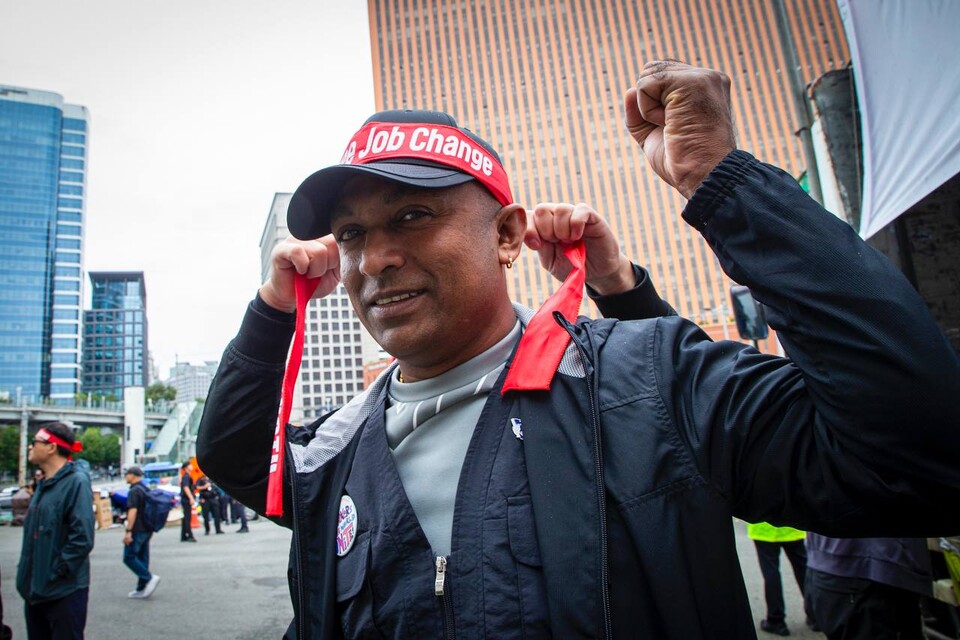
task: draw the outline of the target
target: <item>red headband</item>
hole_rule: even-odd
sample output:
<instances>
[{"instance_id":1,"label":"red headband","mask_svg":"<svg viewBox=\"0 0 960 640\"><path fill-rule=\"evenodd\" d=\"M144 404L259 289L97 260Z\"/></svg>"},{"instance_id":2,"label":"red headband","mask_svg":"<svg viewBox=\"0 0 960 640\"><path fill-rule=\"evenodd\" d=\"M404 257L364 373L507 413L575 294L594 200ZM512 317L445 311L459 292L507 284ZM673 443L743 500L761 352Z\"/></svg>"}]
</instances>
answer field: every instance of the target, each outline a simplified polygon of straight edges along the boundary
<instances>
[{"instance_id":1,"label":"red headband","mask_svg":"<svg viewBox=\"0 0 960 640\"><path fill-rule=\"evenodd\" d=\"M341 164L355 164L360 165L392 159L409 158L427 160L449 167L473 177L491 192L501 205L513 204L513 200L506 172L496 156L459 128L437 124L395 123L370 122L363 127L351 139L341 159Z\"/></svg>"},{"instance_id":2,"label":"red headband","mask_svg":"<svg viewBox=\"0 0 960 640\"><path fill-rule=\"evenodd\" d=\"M53 443L74 453L82 452L83 448L82 443L78 440L71 444L67 442L58 436L50 432L44 428L40 428L36 434L36 437L48 443Z\"/></svg>"}]
</instances>

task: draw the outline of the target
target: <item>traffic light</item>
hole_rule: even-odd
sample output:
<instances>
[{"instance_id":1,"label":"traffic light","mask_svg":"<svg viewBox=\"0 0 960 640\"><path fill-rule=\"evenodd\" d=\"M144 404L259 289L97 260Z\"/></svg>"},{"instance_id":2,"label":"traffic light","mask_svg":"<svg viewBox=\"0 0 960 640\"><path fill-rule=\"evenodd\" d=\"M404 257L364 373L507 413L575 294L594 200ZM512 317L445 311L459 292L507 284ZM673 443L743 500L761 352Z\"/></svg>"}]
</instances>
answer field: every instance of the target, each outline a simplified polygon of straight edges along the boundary
<instances>
[{"instance_id":1,"label":"traffic light","mask_svg":"<svg viewBox=\"0 0 960 640\"><path fill-rule=\"evenodd\" d=\"M762 305L754 299L749 289L741 285L731 285L730 292L732 306L738 332L741 338L751 340L758 340L767 338L769 331L765 318L765 314Z\"/></svg>"}]
</instances>

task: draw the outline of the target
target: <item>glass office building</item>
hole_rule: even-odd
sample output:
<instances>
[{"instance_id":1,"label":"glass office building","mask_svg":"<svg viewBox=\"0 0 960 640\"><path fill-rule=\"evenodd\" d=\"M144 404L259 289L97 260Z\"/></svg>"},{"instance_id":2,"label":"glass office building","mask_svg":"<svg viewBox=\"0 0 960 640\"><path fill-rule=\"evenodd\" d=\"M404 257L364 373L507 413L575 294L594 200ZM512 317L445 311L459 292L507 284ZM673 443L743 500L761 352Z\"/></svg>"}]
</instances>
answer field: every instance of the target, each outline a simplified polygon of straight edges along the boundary
<instances>
[{"instance_id":1,"label":"glass office building","mask_svg":"<svg viewBox=\"0 0 960 640\"><path fill-rule=\"evenodd\" d=\"M89 112L83 107L64 103L62 96L50 92L0 85L0 274L0 400L15 400L18 394L27 401L72 402L81 385L80 316L82 293L83 233Z\"/></svg>"},{"instance_id":2,"label":"glass office building","mask_svg":"<svg viewBox=\"0 0 960 640\"><path fill-rule=\"evenodd\" d=\"M149 386L149 379L145 281L143 272L91 272L89 276L92 289L91 309L84 312L83 391L94 396L112 397L118 400L123 399L123 388L133 386Z\"/></svg>"}]
</instances>

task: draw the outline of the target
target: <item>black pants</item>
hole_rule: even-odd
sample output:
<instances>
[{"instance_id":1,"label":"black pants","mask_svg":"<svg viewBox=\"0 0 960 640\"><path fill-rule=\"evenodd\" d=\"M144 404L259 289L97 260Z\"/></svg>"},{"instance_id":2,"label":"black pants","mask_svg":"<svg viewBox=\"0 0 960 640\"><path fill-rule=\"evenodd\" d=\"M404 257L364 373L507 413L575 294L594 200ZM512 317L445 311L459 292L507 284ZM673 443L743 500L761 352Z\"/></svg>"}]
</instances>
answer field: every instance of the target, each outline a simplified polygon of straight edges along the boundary
<instances>
[{"instance_id":1,"label":"black pants","mask_svg":"<svg viewBox=\"0 0 960 640\"><path fill-rule=\"evenodd\" d=\"M192 532L191 521L193 513L193 510L190 504L186 499L182 499L183 517L181 527L181 540L190 539L194 537Z\"/></svg>"},{"instance_id":2,"label":"black pants","mask_svg":"<svg viewBox=\"0 0 960 640\"><path fill-rule=\"evenodd\" d=\"M764 589L767 612L765 617L772 622L783 622L786 614L779 563L779 556L782 548L791 565L800 590L803 595L805 588L806 554L804 539L790 542L774 542L754 541L760 567L764 582Z\"/></svg>"},{"instance_id":3,"label":"black pants","mask_svg":"<svg viewBox=\"0 0 960 640\"><path fill-rule=\"evenodd\" d=\"M207 535L210 531L210 517L214 519L215 528L218 533L222 532L221 523L221 513L220 500L215 498L205 498L202 503L202 511L204 530Z\"/></svg>"},{"instance_id":4,"label":"black pants","mask_svg":"<svg viewBox=\"0 0 960 640\"><path fill-rule=\"evenodd\" d=\"M906 590L864 579L841 577L810 569L807 573L806 592L817 623L829 640L922 640L923 634L918 595Z\"/></svg>"},{"instance_id":5,"label":"black pants","mask_svg":"<svg viewBox=\"0 0 960 640\"><path fill-rule=\"evenodd\" d=\"M76 591L71 594L60 599L33 605L25 604L25 615L28 640L82 640L84 636L84 631L87 615L89 588L84 588Z\"/></svg>"}]
</instances>

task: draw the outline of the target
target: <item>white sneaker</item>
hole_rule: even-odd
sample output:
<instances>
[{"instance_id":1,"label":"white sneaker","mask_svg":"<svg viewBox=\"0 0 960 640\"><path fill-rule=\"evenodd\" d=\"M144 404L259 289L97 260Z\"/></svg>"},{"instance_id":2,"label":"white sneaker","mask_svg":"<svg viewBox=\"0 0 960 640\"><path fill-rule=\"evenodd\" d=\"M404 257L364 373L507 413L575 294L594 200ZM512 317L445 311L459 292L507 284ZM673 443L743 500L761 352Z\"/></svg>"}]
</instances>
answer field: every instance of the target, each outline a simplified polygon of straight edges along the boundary
<instances>
[{"instance_id":1,"label":"white sneaker","mask_svg":"<svg viewBox=\"0 0 960 640\"><path fill-rule=\"evenodd\" d=\"M133 599L141 599L145 597L144 592L139 590L136 590L129 592L127 597Z\"/></svg>"},{"instance_id":2,"label":"white sneaker","mask_svg":"<svg viewBox=\"0 0 960 640\"><path fill-rule=\"evenodd\" d=\"M160 580L160 575L153 574L151 578L148 582L143 591L143 598L149 597L155 590Z\"/></svg>"}]
</instances>

